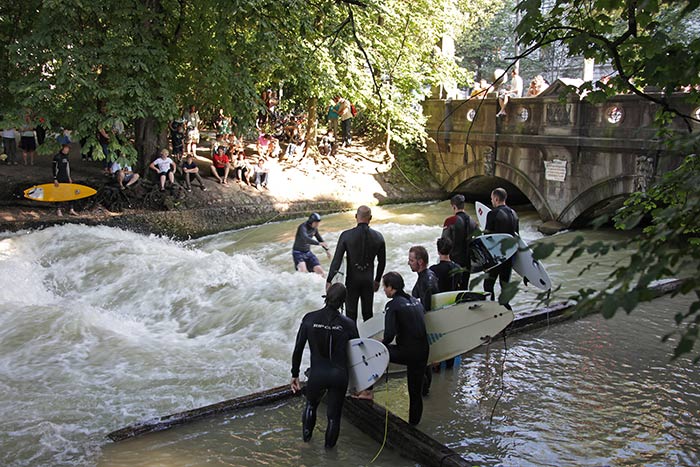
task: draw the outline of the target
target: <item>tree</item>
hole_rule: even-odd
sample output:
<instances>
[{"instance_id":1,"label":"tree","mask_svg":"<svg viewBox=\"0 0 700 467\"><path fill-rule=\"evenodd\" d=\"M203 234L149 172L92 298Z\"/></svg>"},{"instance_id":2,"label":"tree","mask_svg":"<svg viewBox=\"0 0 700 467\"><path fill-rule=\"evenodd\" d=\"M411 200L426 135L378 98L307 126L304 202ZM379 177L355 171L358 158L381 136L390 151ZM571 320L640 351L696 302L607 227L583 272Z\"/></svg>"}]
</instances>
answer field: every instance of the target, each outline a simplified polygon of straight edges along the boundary
<instances>
[{"instance_id":1,"label":"tree","mask_svg":"<svg viewBox=\"0 0 700 467\"><path fill-rule=\"evenodd\" d=\"M611 62L616 74L609 83L586 83L580 88L571 91L585 94L586 99L600 101L618 93L632 93L659 105L656 117L660 136L665 138L670 149L688 155L683 165L667 175L648 191L633 194L613 219L618 229L635 229L644 218L649 219L649 225L635 239L615 245L600 243L583 246L583 237L578 237L563 249L562 254L571 251L569 261L573 261L585 251L596 256L604 255L612 248L630 248L634 250L628 264L618 266L611 272L607 286L601 291L582 289L576 297L582 310L602 310L604 316L611 317L621 308L630 313L639 302L651 300L653 296L649 287L654 280L677 276L685 277L685 281L678 294L695 294L695 299L687 311L676 314L677 329L667 335L678 334L680 338L675 348L675 356L691 351L697 338L700 321L700 278L687 270L696 271L700 258L700 207L696 192L700 179L700 165L697 154L700 147L698 133L693 131L693 125L699 122L697 115L689 115L676 108L668 98L674 92L685 86L687 101L696 105L700 102L700 38L695 34L670 33L679 29L697 32L699 3L695 1L658 2L593 0L584 4L578 1L558 0L548 9L544 9L540 0L524 0L518 6L524 17L517 30L528 48L523 55L528 55L544 46L555 43L565 44L571 56L584 56L600 62ZM688 131L684 134L669 134L668 123L673 117L683 119ZM542 245L535 254L541 258L551 253L552 247ZM651 93L648 89L658 89L661 93Z\"/></svg>"},{"instance_id":2,"label":"tree","mask_svg":"<svg viewBox=\"0 0 700 467\"><path fill-rule=\"evenodd\" d=\"M267 0L140 0L90 2L29 0L19 5L6 3L0 6L0 36L4 41L0 58L0 89L4 116L19 116L29 109L34 119L74 129L100 157L102 152L94 137L98 128L111 128L116 119L134 127L136 152L127 141L113 139L109 146L130 158L140 157L142 168L164 143L162 137L166 122L192 103L213 109L220 107L244 124L250 123L261 103L258 91L272 84L294 91L293 100L313 109L314 102L325 102L338 90L359 104L370 127L381 131L406 132L402 141L420 141L424 136L418 103L425 87L456 70L433 50L446 24L442 3L426 1L286 0L275 2Z\"/></svg>"}]
</instances>

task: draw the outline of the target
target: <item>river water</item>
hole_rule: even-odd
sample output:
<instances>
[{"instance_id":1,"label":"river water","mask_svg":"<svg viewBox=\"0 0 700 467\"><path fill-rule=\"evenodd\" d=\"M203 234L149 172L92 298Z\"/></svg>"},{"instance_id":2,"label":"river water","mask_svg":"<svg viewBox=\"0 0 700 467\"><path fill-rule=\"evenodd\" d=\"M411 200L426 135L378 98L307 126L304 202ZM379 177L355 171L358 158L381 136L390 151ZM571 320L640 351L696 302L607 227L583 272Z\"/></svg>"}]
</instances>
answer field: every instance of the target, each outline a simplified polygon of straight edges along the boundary
<instances>
[{"instance_id":1,"label":"river water","mask_svg":"<svg viewBox=\"0 0 700 467\"><path fill-rule=\"evenodd\" d=\"M293 272L290 252L297 220L223 233L185 243L103 227L67 225L36 231L0 235L0 409L0 465L196 466L201 465L367 465L380 446L349 423L343 423L338 449L326 454L322 444L325 417L320 416L315 439L307 445L300 440L301 400L212 419L117 444L105 440L106 434L127 424L228 399L288 382L293 339L302 315L321 306L324 278ZM660 336L673 327L673 314L689 304L682 299L663 298L608 321L596 316L511 337L466 355L457 369L436 375L420 427L478 465L698 465L700 377L688 357L670 363L671 344L660 344ZM388 268L404 274L409 289L415 280L406 263L408 247L425 244L432 257L443 218L452 213L447 202L374 208L373 224L387 240ZM563 285L559 296L599 283L625 252L617 252L581 279L577 272L591 260L584 258L572 265L557 256L545 261L554 283ZM405 380L394 379L379 388L375 398L403 417L408 413ZM354 225L352 212L325 216L320 229L333 246L341 231ZM562 234L544 239L535 231L535 213L521 213L521 232L526 239L565 244L574 234ZM386 448L373 465L399 466L411 463ZM515 310L528 308L538 301L530 288L514 299ZM587 231L587 240L620 238L621 233ZM376 309L387 299L375 295Z\"/></svg>"}]
</instances>

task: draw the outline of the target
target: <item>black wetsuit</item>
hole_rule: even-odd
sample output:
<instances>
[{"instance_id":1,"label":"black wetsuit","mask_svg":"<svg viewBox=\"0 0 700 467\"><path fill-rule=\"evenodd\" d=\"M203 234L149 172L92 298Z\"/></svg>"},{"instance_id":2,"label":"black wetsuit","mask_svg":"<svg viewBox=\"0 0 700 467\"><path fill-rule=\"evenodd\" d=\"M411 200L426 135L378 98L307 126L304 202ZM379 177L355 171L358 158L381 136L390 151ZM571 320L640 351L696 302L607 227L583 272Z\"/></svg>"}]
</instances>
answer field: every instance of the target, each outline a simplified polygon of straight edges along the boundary
<instances>
[{"instance_id":1,"label":"black wetsuit","mask_svg":"<svg viewBox=\"0 0 700 467\"><path fill-rule=\"evenodd\" d=\"M358 299L362 304L362 316L365 321L373 317L372 302L373 304L374 282L380 282L386 263L386 249L383 236L378 231L371 229L367 223L358 223L357 227L345 231L340 235L327 280L329 284L339 271L344 257L347 251L347 260L345 280L345 285L347 289L346 308L346 315L356 321L357 319ZM374 262L377 258L377 270L374 274Z\"/></svg>"},{"instance_id":2,"label":"black wetsuit","mask_svg":"<svg viewBox=\"0 0 700 467\"><path fill-rule=\"evenodd\" d=\"M306 221L298 226L293 247L293 250L304 252L310 252L310 245L319 245L323 240L317 229L313 227L309 221Z\"/></svg>"},{"instance_id":3,"label":"black wetsuit","mask_svg":"<svg viewBox=\"0 0 700 467\"><path fill-rule=\"evenodd\" d=\"M500 233L515 235L519 233L519 220L516 212L506 205L502 205L495 208L487 214L487 219L485 229L489 234ZM494 288L496 280L498 278L501 288L510 281L512 270L512 258L487 272L487 276L484 280L484 291L491 293L491 299L495 301L495 295Z\"/></svg>"},{"instance_id":4,"label":"black wetsuit","mask_svg":"<svg viewBox=\"0 0 700 467\"><path fill-rule=\"evenodd\" d=\"M425 311L430 311L432 306L432 295L440 292L437 275L430 269L426 269L418 273L418 278L412 290L412 296L421 300L421 302Z\"/></svg>"},{"instance_id":5,"label":"black wetsuit","mask_svg":"<svg viewBox=\"0 0 700 467\"><path fill-rule=\"evenodd\" d=\"M438 280L438 284L439 292L446 292L460 290L459 286L462 273L457 271L462 268L455 261L443 260L438 263L433 265L429 268L436 276Z\"/></svg>"},{"instance_id":6,"label":"black wetsuit","mask_svg":"<svg viewBox=\"0 0 700 467\"><path fill-rule=\"evenodd\" d=\"M69 159L68 154L64 154L63 152L58 152L53 159L52 166L53 178L60 183L70 183L70 174Z\"/></svg>"},{"instance_id":7,"label":"black wetsuit","mask_svg":"<svg viewBox=\"0 0 700 467\"><path fill-rule=\"evenodd\" d=\"M383 342L389 350L391 362L407 366L407 380L410 404L409 413L409 424L419 424L423 410L422 395L423 381L429 353L429 345L425 326L423 306L414 298L409 296L404 291L397 291L393 298L385 305L385 325ZM396 337L396 344L390 344Z\"/></svg>"},{"instance_id":8,"label":"black wetsuit","mask_svg":"<svg viewBox=\"0 0 700 467\"><path fill-rule=\"evenodd\" d=\"M461 274L458 285L458 290L462 289L467 290L469 285L470 271L471 266L469 249L471 244L471 238L476 226L475 222L464 211L460 211L455 214L456 222L444 231L443 236L451 240L453 246L449 257L456 263L464 269Z\"/></svg>"},{"instance_id":9,"label":"black wetsuit","mask_svg":"<svg viewBox=\"0 0 700 467\"><path fill-rule=\"evenodd\" d=\"M339 433L342 408L348 384L347 353L347 344L350 339L359 337L355 323L335 310L326 306L320 310L306 314L302 320L297 336L292 359L292 377L298 377L304 348L308 340L311 357L311 366L306 388L307 403L302 415L303 439L307 442L311 437L316 421L316 410L325 392L328 391L327 404L327 414L328 422L325 437L325 447L333 447L336 443Z\"/></svg>"}]
</instances>

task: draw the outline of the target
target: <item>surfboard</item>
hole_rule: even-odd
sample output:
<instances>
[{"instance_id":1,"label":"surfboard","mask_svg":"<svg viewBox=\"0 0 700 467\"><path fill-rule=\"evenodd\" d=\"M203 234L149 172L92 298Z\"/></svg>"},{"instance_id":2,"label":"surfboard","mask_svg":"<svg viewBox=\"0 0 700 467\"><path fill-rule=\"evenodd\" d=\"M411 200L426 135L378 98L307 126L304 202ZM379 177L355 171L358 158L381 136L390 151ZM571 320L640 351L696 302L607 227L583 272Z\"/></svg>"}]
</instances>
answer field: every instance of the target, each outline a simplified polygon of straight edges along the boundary
<instances>
[{"instance_id":1,"label":"surfboard","mask_svg":"<svg viewBox=\"0 0 700 467\"><path fill-rule=\"evenodd\" d=\"M460 355L477 347L499 333L514 320L514 313L495 302L487 301L461 303L426 313L425 318L426 329L430 346L429 363L438 363Z\"/></svg>"},{"instance_id":2,"label":"surfboard","mask_svg":"<svg viewBox=\"0 0 700 467\"><path fill-rule=\"evenodd\" d=\"M459 303L425 313L425 319L426 329L430 346L430 352L429 363L435 363L447 360L477 347L500 332L514 320L514 314L496 302L487 301ZM358 324L358 329L360 336L381 339L384 329L384 313L374 315L370 320Z\"/></svg>"},{"instance_id":3,"label":"surfboard","mask_svg":"<svg viewBox=\"0 0 700 467\"><path fill-rule=\"evenodd\" d=\"M96 194L96 190L90 187L78 184L68 183L59 183L58 187L52 183L48 183L34 186L25 190L23 195L27 198L35 201L48 202L60 202L71 201L89 197Z\"/></svg>"},{"instance_id":4,"label":"surfboard","mask_svg":"<svg viewBox=\"0 0 700 467\"><path fill-rule=\"evenodd\" d=\"M518 245L511 235L507 234L491 234L479 236L471 240L469 254L470 252L471 272L476 272L487 271L501 264L510 258L518 252Z\"/></svg>"},{"instance_id":5,"label":"surfboard","mask_svg":"<svg viewBox=\"0 0 700 467\"><path fill-rule=\"evenodd\" d=\"M532 251L526 242L521 237L517 236L518 244L518 250L513 259L513 269L523 278L526 285L531 284L543 290L550 290L552 287L551 280L544 266L539 260L535 260ZM482 203L476 202L475 207L479 223L484 229L486 222L486 217L490 209Z\"/></svg>"},{"instance_id":6,"label":"surfboard","mask_svg":"<svg viewBox=\"0 0 700 467\"><path fill-rule=\"evenodd\" d=\"M431 304L431 310L435 310L458 303L472 301L481 301L487 299L488 294L484 292L476 292L465 290L458 290L456 291L452 291L435 294L432 295Z\"/></svg>"},{"instance_id":7,"label":"surfboard","mask_svg":"<svg viewBox=\"0 0 700 467\"><path fill-rule=\"evenodd\" d=\"M387 347L377 340L366 338L351 339L348 343L348 362L349 378L348 391L351 393L356 393L368 388L376 382L384 373L389 363L389 353Z\"/></svg>"}]
</instances>

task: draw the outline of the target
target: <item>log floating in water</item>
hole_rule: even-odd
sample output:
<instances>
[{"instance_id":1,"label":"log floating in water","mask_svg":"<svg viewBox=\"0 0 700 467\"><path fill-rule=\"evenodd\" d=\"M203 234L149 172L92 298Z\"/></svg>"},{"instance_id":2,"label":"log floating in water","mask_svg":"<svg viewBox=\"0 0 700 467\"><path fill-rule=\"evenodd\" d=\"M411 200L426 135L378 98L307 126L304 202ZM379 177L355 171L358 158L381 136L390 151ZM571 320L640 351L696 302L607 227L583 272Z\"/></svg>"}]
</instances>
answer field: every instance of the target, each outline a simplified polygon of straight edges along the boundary
<instances>
[{"instance_id":1,"label":"log floating in water","mask_svg":"<svg viewBox=\"0 0 700 467\"><path fill-rule=\"evenodd\" d=\"M450 448L440 443L417 428L409 424L392 413L387 411L384 407L371 401L347 398L343 406L344 417L380 444L384 441L385 422L387 430L387 436L386 445L392 448L401 455L428 467L465 467L473 465Z\"/></svg>"},{"instance_id":2,"label":"log floating in water","mask_svg":"<svg viewBox=\"0 0 700 467\"><path fill-rule=\"evenodd\" d=\"M292 393L289 385L285 385L263 391L198 408L140 422L112 432L107 435L110 440L119 441L138 436L142 434L165 430L175 426L211 416L225 414L240 409L271 404L283 400L298 396L303 392Z\"/></svg>"}]
</instances>

